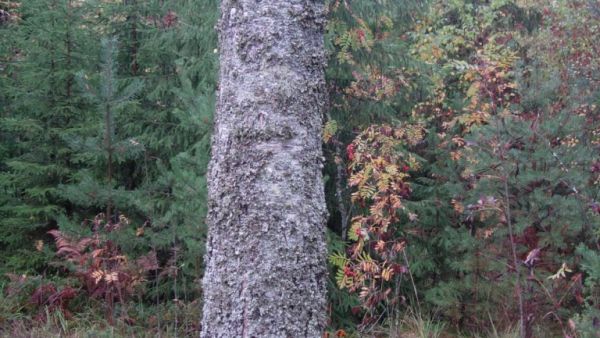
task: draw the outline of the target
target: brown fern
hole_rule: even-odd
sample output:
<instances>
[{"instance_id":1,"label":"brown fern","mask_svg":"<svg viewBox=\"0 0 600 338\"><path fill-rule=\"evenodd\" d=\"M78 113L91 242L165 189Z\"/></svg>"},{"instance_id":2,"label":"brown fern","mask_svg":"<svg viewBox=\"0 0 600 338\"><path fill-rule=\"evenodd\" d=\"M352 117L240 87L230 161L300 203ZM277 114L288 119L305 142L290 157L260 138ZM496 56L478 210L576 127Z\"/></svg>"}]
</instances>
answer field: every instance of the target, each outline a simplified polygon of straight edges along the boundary
<instances>
[{"instance_id":1,"label":"brown fern","mask_svg":"<svg viewBox=\"0 0 600 338\"><path fill-rule=\"evenodd\" d=\"M119 223L104 222L104 217L101 213L92 220L94 234L90 237L76 239L65 234L58 230L52 230L47 232L54 237L57 248L57 256L61 257L74 265L72 272L80 281L88 296L103 300L107 309L107 316L111 319L115 302L124 303L145 280L145 276L148 271L157 270L159 267L155 252L151 252L133 261L123 254L118 246L111 241L104 238L102 233L116 231L129 223L128 219L120 216ZM46 293L57 294L57 290L40 289L34 298L37 303L43 302L60 303L62 298L70 296L72 291L68 290L60 296L45 298Z\"/></svg>"},{"instance_id":2,"label":"brown fern","mask_svg":"<svg viewBox=\"0 0 600 338\"><path fill-rule=\"evenodd\" d=\"M40 321L47 321L46 313L51 313L59 310L67 320L72 317L72 313L68 309L68 303L78 295L78 290L68 286L60 290L52 283L45 283L36 288L30 298L29 303L33 305L38 309L38 313L36 319Z\"/></svg>"}]
</instances>

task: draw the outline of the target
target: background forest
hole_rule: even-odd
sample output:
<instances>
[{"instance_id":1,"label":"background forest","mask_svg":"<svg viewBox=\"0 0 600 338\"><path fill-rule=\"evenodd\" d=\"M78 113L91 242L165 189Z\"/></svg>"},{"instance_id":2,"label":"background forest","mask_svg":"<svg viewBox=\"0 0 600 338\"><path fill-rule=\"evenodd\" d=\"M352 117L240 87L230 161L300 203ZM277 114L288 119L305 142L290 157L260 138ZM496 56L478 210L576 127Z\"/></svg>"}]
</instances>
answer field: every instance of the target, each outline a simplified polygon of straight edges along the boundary
<instances>
[{"instance_id":1,"label":"background forest","mask_svg":"<svg viewBox=\"0 0 600 338\"><path fill-rule=\"evenodd\" d=\"M328 224L330 275L327 337L359 336L432 337L600 337L600 52L600 3L595 0L420 0L387 1L329 0L326 41L329 57L327 76L330 100L323 135L326 164L324 172L330 218ZM0 0L0 319L0 336L198 336L199 330L206 200L205 168L208 162L218 63L216 25L218 6L217 0Z\"/></svg>"}]
</instances>

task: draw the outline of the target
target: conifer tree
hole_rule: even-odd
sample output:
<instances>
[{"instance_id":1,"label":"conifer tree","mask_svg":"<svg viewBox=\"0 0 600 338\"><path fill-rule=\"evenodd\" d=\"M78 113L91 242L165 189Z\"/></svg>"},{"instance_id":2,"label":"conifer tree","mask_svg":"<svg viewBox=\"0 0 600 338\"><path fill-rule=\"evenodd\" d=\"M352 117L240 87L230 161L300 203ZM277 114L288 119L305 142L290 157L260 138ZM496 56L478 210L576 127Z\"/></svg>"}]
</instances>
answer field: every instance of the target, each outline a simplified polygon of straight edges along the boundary
<instances>
[{"instance_id":1,"label":"conifer tree","mask_svg":"<svg viewBox=\"0 0 600 338\"><path fill-rule=\"evenodd\" d=\"M194 297L198 289L194 281L201 273L201 259L197 254L202 252L204 239L205 190L204 173L208 160L208 147L214 103L216 35L213 30L216 13L216 1L201 2L129 1L124 3L103 3L98 24L118 36L119 42L114 52L114 69L110 78L101 70L99 79L89 73L88 87L99 88L113 85L118 95L127 86L138 83L135 100L120 100L111 115L111 128L107 129L105 107L101 104L96 108L93 121L76 132L79 136L70 139L70 144L85 168L77 173L71 185L62 185L64 196L70 196L81 212L69 222L65 222L63 228L76 229L78 223L96 213L107 210L109 199L112 205L112 220L116 221L120 215L130 218L137 227L113 238L130 255L143 254L148 247L157 250L161 260L170 262L180 275L178 279L189 292L189 296ZM148 295L152 297L173 293L172 280L160 277L156 284L159 288L152 288ZM98 130L109 131L113 142L113 160L108 162L104 143L105 134L99 134ZM172 252L179 251L177 265L171 261ZM87 95L91 102L98 104L98 97ZM111 162L110 187L107 171ZM126 18L125 22L114 18Z\"/></svg>"},{"instance_id":2,"label":"conifer tree","mask_svg":"<svg viewBox=\"0 0 600 338\"><path fill-rule=\"evenodd\" d=\"M209 172L209 236L207 244L206 271L203 281L204 303L202 326L202 337L289 337L321 337L325 322L326 255L324 225L326 213L321 172L321 121L326 98L324 72L325 53L323 44L324 8L322 1L226 1L221 1L220 40L220 82Z\"/></svg>"},{"instance_id":3,"label":"conifer tree","mask_svg":"<svg viewBox=\"0 0 600 338\"><path fill-rule=\"evenodd\" d=\"M11 152L3 161L0 176L0 185L9 200L1 206L4 216L0 221L0 247L10 253L2 256L6 263L2 265L8 269L21 269L40 268L46 259L43 254L32 250L34 239L39 239L46 229L56 226L56 218L62 214L70 214L73 210L71 204L59 196L58 184L67 182L76 165L71 161L71 151L64 139L70 128L86 122L86 107L79 97L75 82L75 73L87 66L94 57L85 53L94 51L82 13L87 6L70 0L43 1L33 0L21 3L19 10L20 22L9 28L13 34L12 50L8 57L14 61L10 67L10 81L3 88L3 93L9 100L3 110L2 124L4 140L11 140Z\"/></svg>"},{"instance_id":4,"label":"conifer tree","mask_svg":"<svg viewBox=\"0 0 600 338\"><path fill-rule=\"evenodd\" d=\"M71 183L61 185L62 195L80 210L87 210L91 207L104 208L107 221L117 223L119 214L115 211L116 205L122 208L127 205L124 201L128 197L122 196L124 189L119 189L114 173L117 166L133 157L139 158L144 149L134 138L121 138L114 131L118 128L115 124L121 114L126 113L126 108L131 107L135 95L141 90L143 83L138 79L124 83L116 78L117 67L115 59L118 44L115 38L105 38L101 42L100 74L96 81L88 81L88 75L82 73L78 74L83 97L87 98L96 108L96 118L90 118L86 124L77 129L73 129L73 135L67 139L73 151L72 159L90 168L82 169L71 177Z\"/></svg>"},{"instance_id":5,"label":"conifer tree","mask_svg":"<svg viewBox=\"0 0 600 338\"><path fill-rule=\"evenodd\" d=\"M144 149L143 157L131 162L124 163L121 169L124 178L130 181L123 186L131 191L129 210L141 216L152 231L146 231L144 237L149 245L162 252L163 256L172 255L173 250L178 250L179 279L190 292L190 296L198 296L198 285L194 282L201 274L203 245L206 232L204 221L206 209L206 191L205 172L209 157L209 146L216 81L216 35L214 28L217 12L217 0L199 2L190 0L179 2L161 1L131 2L127 7L119 7L114 10L135 11L138 18L135 36L130 25L116 30L130 32L120 36L124 40L121 45L120 60L130 66L134 49L138 69L137 73L130 67L121 67L121 73L127 77L142 78L145 83L137 106L131 107L119 124L121 132L136 139ZM165 279L154 292L165 294L173 293L171 282ZM133 37L137 40L137 47L133 49L134 42ZM174 298L181 296L173 294Z\"/></svg>"}]
</instances>

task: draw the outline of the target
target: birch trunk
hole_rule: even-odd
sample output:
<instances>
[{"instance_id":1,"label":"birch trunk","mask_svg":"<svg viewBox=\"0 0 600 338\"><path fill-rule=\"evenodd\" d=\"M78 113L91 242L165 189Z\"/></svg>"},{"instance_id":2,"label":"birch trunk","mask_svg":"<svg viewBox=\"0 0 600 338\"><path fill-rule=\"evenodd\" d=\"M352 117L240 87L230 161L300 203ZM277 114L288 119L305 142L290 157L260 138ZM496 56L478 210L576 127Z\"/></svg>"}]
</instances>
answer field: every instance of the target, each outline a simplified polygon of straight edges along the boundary
<instances>
[{"instance_id":1,"label":"birch trunk","mask_svg":"<svg viewBox=\"0 0 600 338\"><path fill-rule=\"evenodd\" d=\"M207 219L209 227L205 275L203 281L204 302L201 337L321 337L326 320L326 255L325 232L326 211L322 179L322 160L321 139L322 115L326 100L324 73L325 58L323 35L325 22L323 0L222 0L219 26L220 80L208 180L209 208Z\"/></svg>"}]
</instances>

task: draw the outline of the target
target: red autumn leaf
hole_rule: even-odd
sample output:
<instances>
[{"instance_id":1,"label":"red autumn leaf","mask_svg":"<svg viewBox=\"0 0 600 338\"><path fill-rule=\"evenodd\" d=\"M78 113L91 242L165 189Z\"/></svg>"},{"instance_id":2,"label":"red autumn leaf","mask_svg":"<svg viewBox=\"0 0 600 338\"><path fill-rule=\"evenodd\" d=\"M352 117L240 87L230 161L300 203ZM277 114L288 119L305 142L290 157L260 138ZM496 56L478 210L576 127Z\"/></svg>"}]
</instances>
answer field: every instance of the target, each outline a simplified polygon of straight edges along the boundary
<instances>
[{"instance_id":1,"label":"red autumn leaf","mask_svg":"<svg viewBox=\"0 0 600 338\"><path fill-rule=\"evenodd\" d=\"M346 151L347 157L349 161L353 161L355 156L355 148L354 144L350 144L346 147Z\"/></svg>"}]
</instances>

